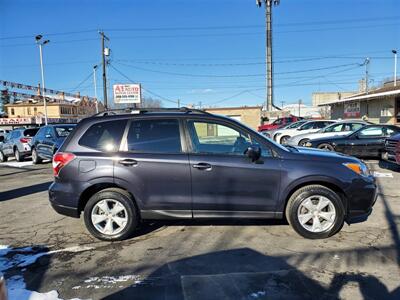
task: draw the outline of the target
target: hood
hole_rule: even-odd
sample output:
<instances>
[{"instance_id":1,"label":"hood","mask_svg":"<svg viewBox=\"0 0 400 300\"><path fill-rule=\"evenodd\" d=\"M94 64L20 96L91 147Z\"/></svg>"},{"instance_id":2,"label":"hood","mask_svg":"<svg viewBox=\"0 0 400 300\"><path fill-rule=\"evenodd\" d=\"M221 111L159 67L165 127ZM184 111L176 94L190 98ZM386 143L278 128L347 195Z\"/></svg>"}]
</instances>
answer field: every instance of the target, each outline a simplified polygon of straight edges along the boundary
<instances>
[{"instance_id":1,"label":"hood","mask_svg":"<svg viewBox=\"0 0 400 300\"><path fill-rule=\"evenodd\" d=\"M324 160L328 160L332 159L336 160L351 161L357 162L360 161L356 158L342 153L334 152L323 150L313 148L303 147L297 147L295 148L299 151L297 153L301 155L305 155L311 159L317 160L319 159Z\"/></svg>"}]
</instances>

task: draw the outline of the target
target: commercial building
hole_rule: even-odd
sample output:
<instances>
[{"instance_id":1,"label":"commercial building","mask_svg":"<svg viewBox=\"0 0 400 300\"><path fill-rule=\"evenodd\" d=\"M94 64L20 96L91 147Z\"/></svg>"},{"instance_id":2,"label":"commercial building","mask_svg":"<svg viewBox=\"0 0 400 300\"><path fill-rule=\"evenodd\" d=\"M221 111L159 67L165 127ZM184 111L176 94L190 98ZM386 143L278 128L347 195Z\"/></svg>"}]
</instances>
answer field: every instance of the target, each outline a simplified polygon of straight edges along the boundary
<instances>
[{"instance_id":1,"label":"commercial building","mask_svg":"<svg viewBox=\"0 0 400 300\"><path fill-rule=\"evenodd\" d=\"M214 108L209 108L203 109L207 112L215 114L227 116L239 121L248 126L256 130L261 123L262 111L262 106L244 106L240 107L236 107Z\"/></svg>"},{"instance_id":2,"label":"commercial building","mask_svg":"<svg viewBox=\"0 0 400 300\"><path fill-rule=\"evenodd\" d=\"M366 92L360 93L341 99L337 99L320 104L321 107L330 106L331 116L332 119L345 119L349 118L354 119L365 119L374 123L391 124L400 124L400 85L394 86L393 81L385 83L382 87Z\"/></svg>"}]
</instances>

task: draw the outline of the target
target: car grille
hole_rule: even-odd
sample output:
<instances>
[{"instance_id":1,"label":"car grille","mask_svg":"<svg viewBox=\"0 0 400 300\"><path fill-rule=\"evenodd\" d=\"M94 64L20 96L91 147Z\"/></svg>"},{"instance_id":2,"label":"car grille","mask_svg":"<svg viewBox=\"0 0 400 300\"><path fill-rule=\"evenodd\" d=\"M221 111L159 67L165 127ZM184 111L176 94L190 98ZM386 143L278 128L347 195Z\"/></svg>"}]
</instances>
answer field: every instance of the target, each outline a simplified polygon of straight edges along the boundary
<instances>
[{"instance_id":1,"label":"car grille","mask_svg":"<svg viewBox=\"0 0 400 300\"><path fill-rule=\"evenodd\" d=\"M395 140L393 140L387 139L385 143L385 149L390 152L396 152L396 148L398 147L399 141Z\"/></svg>"}]
</instances>

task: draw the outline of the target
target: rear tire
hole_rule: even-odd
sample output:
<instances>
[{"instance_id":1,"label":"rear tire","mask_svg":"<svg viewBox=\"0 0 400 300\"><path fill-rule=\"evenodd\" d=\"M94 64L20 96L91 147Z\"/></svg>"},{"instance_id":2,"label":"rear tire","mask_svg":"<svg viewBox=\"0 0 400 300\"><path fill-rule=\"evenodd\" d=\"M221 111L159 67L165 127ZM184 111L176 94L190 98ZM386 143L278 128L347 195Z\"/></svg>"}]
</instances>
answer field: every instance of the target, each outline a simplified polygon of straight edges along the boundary
<instances>
[{"instance_id":1,"label":"rear tire","mask_svg":"<svg viewBox=\"0 0 400 300\"><path fill-rule=\"evenodd\" d=\"M118 241L126 239L132 235L138 224L139 216L133 200L129 193L121 189L115 188L109 188L98 192L91 197L84 208L84 222L89 232L95 237L101 240L108 241Z\"/></svg>"},{"instance_id":2,"label":"rear tire","mask_svg":"<svg viewBox=\"0 0 400 300\"><path fill-rule=\"evenodd\" d=\"M301 141L297 144L300 146L305 147L305 144L310 140L308 139L304 139L300 140Z\"/></svg>"},{"instance_id":3,"label":"rear tire","mask_svg":"<svg viewBox=\"0 0 400 300\"><path fill-rule=\"evenodd\" d=\"M322 150L331 151L335 151L334 147L330 144L328 143L324 143L319 145L318 146L317 148Z\"/></svg>"},{"instance_id":4,"label":"rear tire","mask_svg":"<svg viewBox=\"0 0 400 300\"><path fill-rule=\"evenodd\" d=\"M24 158L20 153L17 147L14 151L14 155L17 162L21 162L24 161Z\"/></svg>"},{"instance_id":5,"label":"rear tire","mask_svg":"<svg viewBox=\"0 0 400 300\"><path fill-rule=\"evenodd\" d=\"M36 148L33 148L32 151L32 160L33 164L39 164L43 161L42 160L38 155Z\"/></svg>"},{"instance_id":6,"label":"rear tire","mask_svg":"<svg viewBox=\"0 0 400 300\"><path fill-rule=\"evenodd\" d=\"M345 216L345 208L341 198L336 192L322 185L310 185L301 188L294 192L288 201L285 213L289 223L298 234L309 239L321 239L329 237L337 233L343 227Z\"/></svg>"},{"instance_id":7,"label":"rear tire","mask_svg":"<svg viewBox=\"0 0 400 300\"><path fill-rule=\"evenodd\" d=\"M0 151L0 162L7 162L8 161L8 157L4 155L2 151Z\"/></svg>"}]
</instances>

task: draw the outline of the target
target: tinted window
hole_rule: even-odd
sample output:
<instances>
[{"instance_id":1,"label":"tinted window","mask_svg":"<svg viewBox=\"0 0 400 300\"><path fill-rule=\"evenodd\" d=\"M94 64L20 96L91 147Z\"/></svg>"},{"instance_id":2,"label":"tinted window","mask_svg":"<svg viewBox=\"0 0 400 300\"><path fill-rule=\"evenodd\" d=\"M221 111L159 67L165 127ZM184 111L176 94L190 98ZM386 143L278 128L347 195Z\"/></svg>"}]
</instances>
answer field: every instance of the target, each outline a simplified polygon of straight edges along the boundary
<instances>
[{"instance_id":1,"label":"tinted window","mask_svg":"<svg viewBox=\"0 0 400 300\"><path fill-rule=\"evenodd\" d=\"M334 124L336 125L332 125L328 127L323 131L325 132L339 132L344 130L342 129L344 124Z\"/></svg>"},{"instance_id":2,"label":"tinted window","mask_svg":"<svg viewBox=\"0 0 400 300\"><path fill-rule=\"evenodd\" d=\"M129 151L153 153L176 153L182 151L180 136L179 123L177 119L167 119L153 120L150 119L146 120L138 120L131 123L127 139L128 147Z\"/></svg>"},{"instance_id":3,"label":"tinted window","mask_svg":"<svg viewBox=\"0 0 400 300\"><path fill-rule=\"evenodd\" d=\"M306 123L299 128L301 130L305 130L312 129L314 127L315 123L316 122L309 122L307 123Z\"/></svg>"},{"instance_id":4,"label":"tinted window","mask_svg":"<svg viewBox=\"0 0 400 300\"><path fill-rule=\"evenodd\" d=\"M41 127L35 136L38 138L40 138L44 137L44 134L46 130L46 127L42 127L42 129Z\"/></svg>"},{"instance_id":5,"label":"tinted window","mask_svg":"<svg viewBox=\"0 0 400 300\"><path fill-rule=\"evenodd\" d=\"M346 129L343 131L355 131L359 129L364 126L364 124L358 123L353 123L350 125L350 129L347 128L348 123L347 125L346 123Z\"/></svg>"},{"instance_id":6,"label":"tinted window","mask_svg":"<svg viewBox=\"0 0 400 300\"><path fill-rule=\"evenodd\" d=\"M250 138L248 134L237 130L231 127L213 122L189 121L189 128L191 135L193 147L193 151L197 153L205 153L243 155L245 151L251 143Z\"/></svg>"},{"instance_id":7,"label":"tinted window","mask_svg":"<svg viewBox=\"0 0 400 300\"><path fill-rule=\"evenodd\" d=\"M360 137L378 137L383 136L383 132L382 127L370 127L360 131L359 134Z\"/></svg>"},{"instance_id":8,"label":"tinted window","mask_svg":"<svg viewBox=\"0 0 400 300\"><path fill-rule=\"evenodd\" d=\"M324 128L332 123L330 122L315 122L314 127L312 128L316 129L320 129Z\"/></svg>"},{"instance_id":9,"label":"tinted window","mask_svg":"<svg viewBox=\"0 0 400 300\"><path fill-rule=\"evenodd\" d=\"M32 129L28 129L24 130L23 135L26 137L34 137L38 131L40 129L38 128L30 128Z\"/></svg>"},{"instance_id":10,"label":"tinted window","mask_svg":"<svg viewBox=\"0 0 400 300\"><path fill-rule=\"evenodd\" d=\"M59 126L55 127L55 130L57 137L66 137L72 132L75 127L76 126L70 125L72 126Z\"/></svg>"},{"instance_id":11,"label":"tinted window","mask_svg":"<svg viewBox=\"0 0 400 300\"><path fill-rule=\"evenodd\" d=\"M127 120L116 120L112 121L108 121L95 124L90 127L84 134L81 138L79 142L80 145L95 149L102 151L116 151L119 149L122 137L124 131L126 126Z\"/></svg>"}]
</instances>

